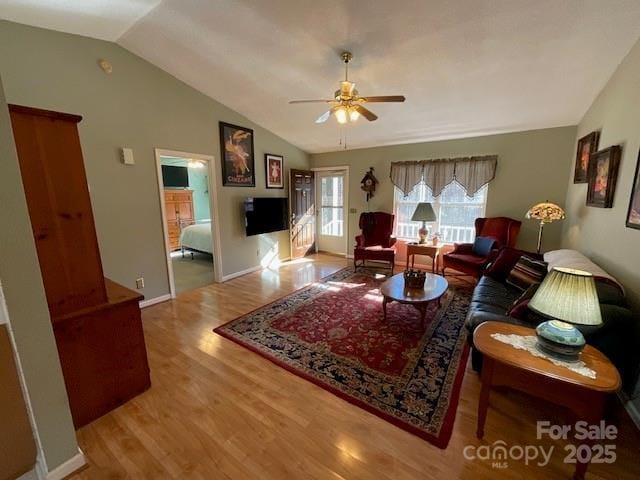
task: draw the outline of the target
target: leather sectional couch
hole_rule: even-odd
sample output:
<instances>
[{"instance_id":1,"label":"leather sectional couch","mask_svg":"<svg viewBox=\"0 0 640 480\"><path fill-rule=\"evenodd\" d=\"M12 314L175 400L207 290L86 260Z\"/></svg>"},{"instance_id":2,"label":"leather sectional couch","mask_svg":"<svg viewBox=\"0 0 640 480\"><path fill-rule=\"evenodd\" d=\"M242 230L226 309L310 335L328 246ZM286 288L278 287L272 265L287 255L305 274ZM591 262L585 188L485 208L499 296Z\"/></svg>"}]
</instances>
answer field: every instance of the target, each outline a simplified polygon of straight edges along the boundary
<instances>
[{"instance_id":1,"label":"leather sectional couch","mask_svg":"<svg viewBox=\"0 0 640 480\"><path fill-rule=\"evenodd\" d=\"M596 284L603 321L600 326L576 326L584 335L587 342L605 354L616 366L620 372L625 390L633 387L637 377L640 358L639 322L634 317L626 302L624 292L617 284L608 279L596 277ZM516 318L507 314L523 292L506 283L506 276L522 253L535 257L536 255L512 249L510 262L495 269L490 265L475 287L465 324L472 349L472 367L477 371L481 369L482 356L473 346L473 333L476 327L487 321L496 321L521 325L534 328L546 319L527 308Z\"/></svg>"}]
</instances>

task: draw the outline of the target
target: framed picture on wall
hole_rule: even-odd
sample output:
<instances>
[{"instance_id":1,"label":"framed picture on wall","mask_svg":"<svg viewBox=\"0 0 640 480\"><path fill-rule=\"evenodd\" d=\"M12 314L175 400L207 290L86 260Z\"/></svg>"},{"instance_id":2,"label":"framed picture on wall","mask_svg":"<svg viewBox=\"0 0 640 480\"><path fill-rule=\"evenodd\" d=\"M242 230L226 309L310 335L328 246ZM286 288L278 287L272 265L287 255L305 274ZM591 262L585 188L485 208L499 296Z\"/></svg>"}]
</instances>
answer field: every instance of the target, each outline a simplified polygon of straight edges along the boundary
<instances>
[{"instance_id":1,"label":"framed picture on wall","mask_svg":"<svg viewBox=\"0 0 640 480\"><path fill-rule=\"evenodd\" d=\"M253 130L243 127L230 124L223 122L219 122L221 151L222 179L223 186L255 187L254 151Z\"/></svg>"},{"instance_id":2,"label":"framed picture on wall","mask_svg":"<svg viewBox=\"0 0 640 480\"><path fill-rule=\"evenodd\" d=\"M265 168L266 188L283 189L284 187L284 164L283 156L266 153L265 156Z\"/></svg>"},{"instance_id":3,"label":"framed picture on wall","mask_svg":"<svg viewBox=\"0 0 640 480\"><path fill-rule=\"evenodd\" d=\"M639 155L631 192L631 196L628 214L626 222L626 226L631 228L640 229L640 152Z\"/></svg>"},{"instance_id":4,"label":"framed picture on wall","mask_svg":"<svg viewBox=\"0 0 640 480\"><path fill-rule=\"evenodd\" d=\"M594 131L578 140L574 177L574 184L588 183L588 169L590 156L598 150L599 135L599 131Z\"/></svg>"},{"instance_id":5,"label":"framed picture on wall","mask_svg":"<svg viewBox=\"0 0 640 480\"><path fill-rule=\"evenodd\" d=\"M621 147L616 145L594 153L590 158L588 173L588 181L587 204L589 206L604 208L612 208L616 185L621 154Z\"/></svg>"}]
</instances>

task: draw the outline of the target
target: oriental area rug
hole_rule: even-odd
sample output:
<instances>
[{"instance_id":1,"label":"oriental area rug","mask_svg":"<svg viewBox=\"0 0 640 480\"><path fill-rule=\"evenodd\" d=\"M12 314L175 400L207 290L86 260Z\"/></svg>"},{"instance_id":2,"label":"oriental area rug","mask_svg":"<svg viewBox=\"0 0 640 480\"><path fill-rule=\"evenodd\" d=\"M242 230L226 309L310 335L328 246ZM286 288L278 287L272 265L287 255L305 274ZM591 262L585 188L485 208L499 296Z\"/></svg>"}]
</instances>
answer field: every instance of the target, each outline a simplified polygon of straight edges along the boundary
<instances>
[{"instance_id":1,"label":"oriental area rug","mask_svg":"<svg viewBox=\"0 0 640 480\"><path fill-rule=\"evenodd\" d=\"M468 353L464 323L469 303L469 292L450 288L443 298L439 308L437 302L431 302L423 324L417 310L409 305L389 303L387 319L383 320L382 299L379 288L385 278L371 271L346 268L324 279L215 329L217 333L259 354L278 365L308 380L342 398L442 448L446 448L451 435Z\"/></svg>"}]
</instances>

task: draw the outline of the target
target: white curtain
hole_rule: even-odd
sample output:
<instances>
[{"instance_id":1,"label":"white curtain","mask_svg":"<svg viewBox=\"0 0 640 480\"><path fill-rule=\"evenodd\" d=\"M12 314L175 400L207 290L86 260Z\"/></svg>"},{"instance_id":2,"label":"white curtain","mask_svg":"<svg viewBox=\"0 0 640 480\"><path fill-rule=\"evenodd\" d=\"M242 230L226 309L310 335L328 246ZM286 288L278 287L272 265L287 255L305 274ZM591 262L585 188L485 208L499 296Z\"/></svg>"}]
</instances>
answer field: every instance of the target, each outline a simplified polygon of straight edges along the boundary
<instances>
[{"instance_id":1,"label":"white curtain","mask_svg":"<svg viewBox=\"0 0 640 480\"><path fill-rule=\"evenodd\" d=\"M431 189L434 197L439 196L444 188L455 180L465 189L467 196L472 197L484 186L495 178L498 157L494 155L488 156L467 157L401 162L392 162L390 176L392 183L402 191L406 197L422 180Z\"/></svg>"}]
</instances>

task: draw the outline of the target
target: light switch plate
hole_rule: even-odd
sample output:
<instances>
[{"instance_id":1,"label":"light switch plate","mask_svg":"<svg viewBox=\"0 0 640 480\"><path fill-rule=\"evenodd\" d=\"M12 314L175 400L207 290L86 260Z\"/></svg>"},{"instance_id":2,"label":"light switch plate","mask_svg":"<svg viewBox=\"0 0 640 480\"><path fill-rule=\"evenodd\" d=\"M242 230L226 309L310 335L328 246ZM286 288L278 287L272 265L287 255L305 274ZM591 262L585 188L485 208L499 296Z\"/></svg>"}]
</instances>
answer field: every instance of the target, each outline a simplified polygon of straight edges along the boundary
<instances>
[{"instance_id":1,"label":"light switch plate","mask_svg":"<svg viewBox=\"0 0 640 480\"><path fill-rule=\"evenodd\" d=\"M133 150L130 148L121 148L121 157L123 164L128 165L134 165L135 163L134 157L133 154Z\"/></svg>"}]
</instances>

